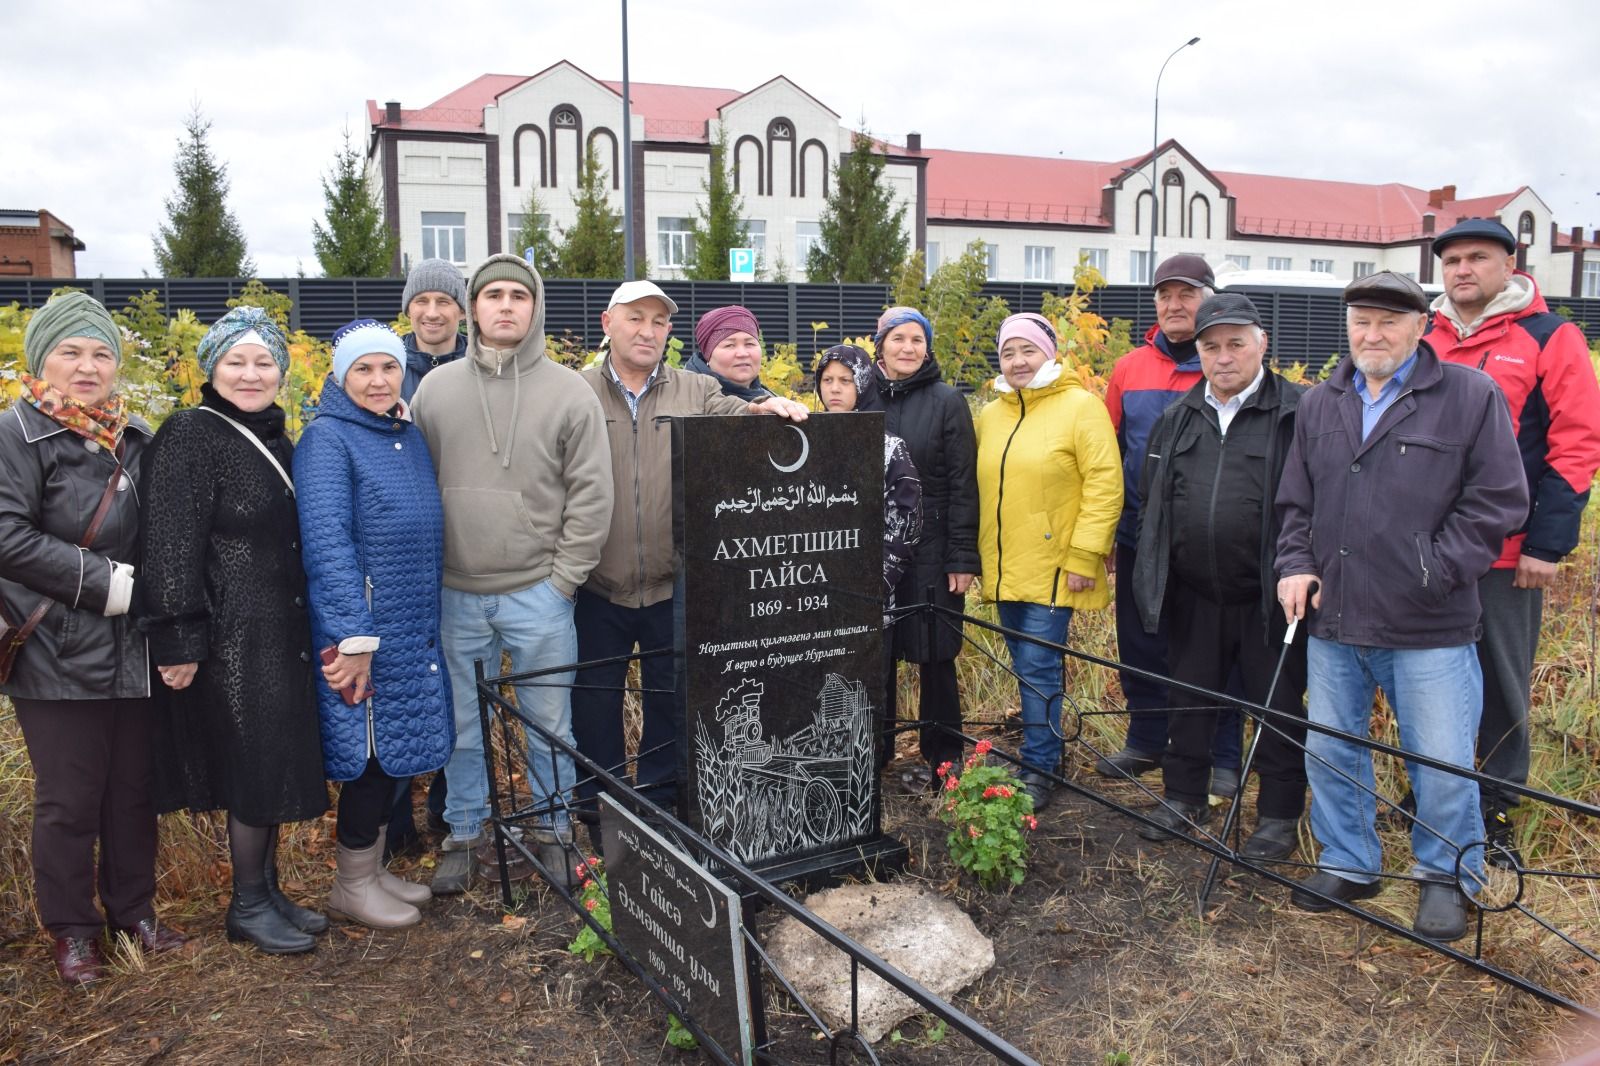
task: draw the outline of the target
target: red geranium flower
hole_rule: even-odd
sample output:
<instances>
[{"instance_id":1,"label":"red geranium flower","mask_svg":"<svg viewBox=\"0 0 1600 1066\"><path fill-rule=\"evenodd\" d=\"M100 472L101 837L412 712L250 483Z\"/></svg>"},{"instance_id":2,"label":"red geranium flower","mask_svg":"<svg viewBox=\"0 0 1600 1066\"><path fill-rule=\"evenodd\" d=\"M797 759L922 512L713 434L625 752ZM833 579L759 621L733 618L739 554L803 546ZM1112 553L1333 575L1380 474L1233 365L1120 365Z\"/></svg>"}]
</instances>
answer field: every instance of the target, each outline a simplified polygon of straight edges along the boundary
<instances>
[{"instance_id":1,"label":"red geranium flower","mask_svg":"<svg viewBox=\"0 0 1600 1066\"><path fill-rule=\"evenodd\" d=\"M977 742L974 749L975 753L980 755L988 753L992 748L992 742L986 738Z\"/></svg>"}]
</instances>

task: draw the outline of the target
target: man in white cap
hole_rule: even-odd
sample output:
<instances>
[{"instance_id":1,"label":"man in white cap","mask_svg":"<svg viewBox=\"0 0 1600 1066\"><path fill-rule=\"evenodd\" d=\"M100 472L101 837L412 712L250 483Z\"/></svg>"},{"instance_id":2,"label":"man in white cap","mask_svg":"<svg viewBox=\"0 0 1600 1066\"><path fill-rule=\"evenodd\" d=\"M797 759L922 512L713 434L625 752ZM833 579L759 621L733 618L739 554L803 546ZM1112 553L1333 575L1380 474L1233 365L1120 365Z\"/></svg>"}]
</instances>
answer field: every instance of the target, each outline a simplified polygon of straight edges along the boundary
<instances>
[{"instance_id":1,"label":"man in white cap","mask_svg":"<svg viewBox=\"0 0 1600 1066\"><path fill-rule=\"evenodd\" d=\"M804 405L778 396L754 402L723 395L715 378L676 369L663 360L677 304L654 283L639 279L617 287L600 319L608 350L602 362L581 374L599 398L610 446L615 506L600 560L577 595L575 615L580 663L672 648L674 576L672 518L671 416L767 413L800 421L808 416ZM677 764L673 664L669 655L642 659L643 725L635 783L661 804L670 807ZM627 661L580 670L572 698L573 732L578 750L600 765L620 774L625 760L622 714ZM579 796L590 801L598 788L592 784L579 787Z\"/></svg>"}]
</instances>

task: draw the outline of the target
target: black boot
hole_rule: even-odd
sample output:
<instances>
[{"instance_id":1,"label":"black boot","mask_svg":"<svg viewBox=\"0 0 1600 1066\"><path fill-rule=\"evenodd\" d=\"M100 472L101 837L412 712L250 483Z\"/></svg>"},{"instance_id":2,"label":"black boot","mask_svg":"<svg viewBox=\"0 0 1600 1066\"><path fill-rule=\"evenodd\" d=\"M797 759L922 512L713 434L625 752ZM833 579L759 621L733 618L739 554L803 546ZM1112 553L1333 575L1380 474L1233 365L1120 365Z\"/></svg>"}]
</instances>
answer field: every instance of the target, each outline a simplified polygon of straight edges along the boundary
<instances>
[{"instance_id":1,"label":"black boot","mask_svg":"<svg viewBox=\"0 0 1600 1066\"><path fill-rule=\"evenodd\" d=\"M295 927L275 906L264 881L243 885L236 879L225 921L226 936L231 941L248 941L267 954L293 954L311 951L315 945L313 937Z\"/></svg>"},{"instance_id":2,"label":"black boot","mask_svg":"<svg viewBox=\"0 0 1600 1066\"><path fill-rule=\"evenodd\" d=\"M300 905L287 897L280 889L275 857L275 852L269 852L264 871L266 892L275 909L298 930L307 934L317 935L326 932L329 927L329 921L325 915Z\"/></svg>"}]
</instances>

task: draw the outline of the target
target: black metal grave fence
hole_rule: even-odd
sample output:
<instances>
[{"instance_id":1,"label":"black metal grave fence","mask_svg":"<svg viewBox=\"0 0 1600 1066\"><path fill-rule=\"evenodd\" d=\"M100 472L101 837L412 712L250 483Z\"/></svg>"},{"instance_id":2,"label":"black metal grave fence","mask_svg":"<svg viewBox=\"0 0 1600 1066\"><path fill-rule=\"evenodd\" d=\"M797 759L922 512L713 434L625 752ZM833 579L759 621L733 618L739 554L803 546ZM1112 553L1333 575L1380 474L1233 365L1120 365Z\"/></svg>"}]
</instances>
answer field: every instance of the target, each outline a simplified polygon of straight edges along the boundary
<instances>
[{"instance_id":1,"label":"black metal grave fence","mask_svg":"<svg viewBox=\"0 0 1600 1066\"><path fill-rule=\"evenodd\" d=\"M707 1034L691 1009L588 912L571 889L565 871L554 871L545 857L530 847L522 828L546 820L580 821L585 812L562 790L548 804L516 806L516 745L512 727L516 722L551 746L551 781L558 780L555 765L563 755L578 769L578 783L592 782L660 830L683 851L733 887L744 903L741 936L748 953L751 1008L755 1016L755 1062L780 1064L792 1061L781 1052L784 1041L799 1044L795 1033L770 1031L765 1019L763 977L769 977L800 1010L806 1026L827 1042L829 1063L861 1057L872 1063L880 1062L874 1048L859 1031L859 984L864 972L875 975L967 1041L990 1062L1036 1066L1035 1060L813 913L774 884L656 804L615 772L623 768L601 767L564 740L520 713L501 693L502 685L517 690L538 686L577 687L569 683L540 680L582 668L670 653L659 651L486 678L481 661L474 663L489 789L490 818L500 870L502 899L507 907L515 905L506 861L512 852L529 864L558 896L667 1010L678 1016L714 1061L733 1064L740 1061ZM850 1024L832 1028L776 965L749 928L749 920L766 907L794 919L849 959L852 1009ZM496 770L493 726L499 721L507 763ZM562 852L569 870L584 860L573 836ZM652 690L624 689L641 695Z\"/></svg>"},{"instance_id":2,"label":"black metal grave fence","mask_svg":"<svg viewBox=\"0 0 1600 1066\"><path fill-rule=\"evenodd\" d=\"M503 902L514 904L506 861L513 853L531 866L668 1011L677 1014L717 1062L738 1061L711 1040L688 1009L583 908L565 876L529 845L520 828L553 817L576 822L580 816L572 797L558 791L550 804L517 806L515 723L547 742L554 758L570 757L581 783L593 781L740 893L747 919L767 906L795 919L849 959L853 1005L862 971L876 975L967 1040L993 1062L1032 1063L1030 1057L804 908L799 902L633 788L617 768L605 768L520 713L500 689L573 684L539 680L598 663L586 663L486 678L479 662L475 668ZM1030 684L966 630L966 626L1047 648L1062 657L1060 693L1034 692L1045 699L1062 696L1062 727L1054 730L1065 752L1078 745L1090 758L1103 755L1084 734L1084 720L1098 716L1124 716L1130 712L1081 707L1068 690L1066 661L1130 673L1157 684L1191 693L1200 703L1146 713L1181 714L1235 707L1259 731L1286 734L1286 726L1319 733L1377 753L1500 788L1534 803L1584 818L1600 819L1600 807L1498 779L1420 755L1366 736L1348 733L1226 694L1204 689L942 607L924 604L897 610L898 622L951 626L1021 685ZM1600 1022L1600 1011L1540 982L1530 970L1514 969L1498 951L1493 962L1486 953L1513 920L1525 921L1571 951L1574 961L1600 965L1600 952L1525 903L1530 883L1537 879L1585 882L1600 880L1600 872L1525 867L1515 856L1499 854L1504 871L1490 871L1484 884L1462 869L1467 853L1494 847L1487 840L1455 842L1459 887L1477 898L1469 950L1432 940L1382 915L1330 896L1320 899L1366 923L1405 939L1507 985L1583 1017ZM1290 890L1303 887L1289 872L1320 869L1315 863L1280 860L1254 860L1239 851L1237 814L1250 768L1247 758L1234 799L1219 833L1191 823L1172 838L1210 855L1213 866L1197 896L1197 912L1203 921L1217 865L1223 862ZM844 1052L879 1061L855 1023L831 1028L777 968L746 925L741 931L750 961L752 1002L759 1016L768 977L799 1007L807 1025L826 1040L831 1063ZM1114 810L1135 823L1154 826L1155 807L1134 807L1058 772L1046 774L1056 787ZM780 1046L794 1034L772 1032L758 1019L756 1062L787 1063ZM1415 824L1415 813L1335 769L1379 803ZM501 725L508 764L498 768L491 738L495 721ZM994 746L988 755L1022 770L1023 764L1016 754ZM1162 798L1133 776L1127 778L1143 798L1159 806ZM563 857L569 870L583 859L575 844L566 844ZM930 728L956 733L943 726L912 722L896 726L897 732ZM1383 871L1383 882L1423 880L1413 874ZM614 663L670 653L664 649L606 661ZM1304 743L1289 736L1289 742L1315 760ZM1005 722L974 722L968 724L1006 726ZM978 740L961 731L964 744Z\"/></svg>"}]
</instances>

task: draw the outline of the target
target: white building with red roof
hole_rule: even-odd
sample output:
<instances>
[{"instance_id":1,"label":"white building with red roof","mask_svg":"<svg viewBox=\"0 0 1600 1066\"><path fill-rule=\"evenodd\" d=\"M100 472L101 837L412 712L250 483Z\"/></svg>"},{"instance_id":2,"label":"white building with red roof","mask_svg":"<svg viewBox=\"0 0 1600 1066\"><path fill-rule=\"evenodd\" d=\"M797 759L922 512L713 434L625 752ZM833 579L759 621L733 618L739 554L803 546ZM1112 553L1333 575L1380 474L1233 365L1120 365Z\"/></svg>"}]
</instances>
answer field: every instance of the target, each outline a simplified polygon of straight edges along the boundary
<instances>
[{"instance_id":1,"label":"white building with red roof","mask_svg":"<svg viewBox=\"0 0 1600 1066\"><path fill-rule=\"evenodd\" d=\"M572 224L579 167L592 146L606 171L615 209L622 212L622 88L562 61L532 76L485 74L422 109L368 101L368 162L390 225L400 235L399 263L437 255L466 267L509 246L532 195L556 229ZM1375 270L1391 269L1432 282L1431 236L1466 217L1497 217L1522 239L1519 258L1549 296L1600 296L1600 236L1587 241L1579 230L1561 234L1548 207L1531 188L1459 200L1453 184L1430 190L1395 183L1369 184L1211 170L1171 139L1156 151L1155 260L1180 252L1202 253L1219 270L1284 271L1286 279L1316 275L1338 285ZM801 279L835 167L854 135L833 110L781 75L748 91L634 82L631 87L635 248L658 278L680 277L718 123L732 148L734 179L767 275ZM901 146L887 144L885 179L906 208L906 234L934 268L977 241L986 247L992 280L1063 282L1084 256L1113 283L1143 283L1150 276L1151 155L1101 162L923 148L916 133Z\"/></svg>"}]
</instances>

